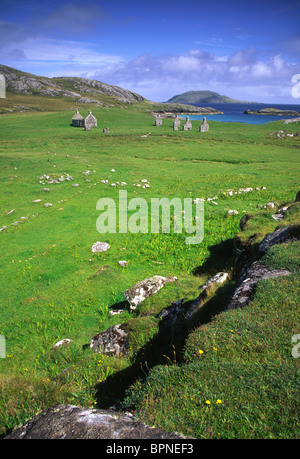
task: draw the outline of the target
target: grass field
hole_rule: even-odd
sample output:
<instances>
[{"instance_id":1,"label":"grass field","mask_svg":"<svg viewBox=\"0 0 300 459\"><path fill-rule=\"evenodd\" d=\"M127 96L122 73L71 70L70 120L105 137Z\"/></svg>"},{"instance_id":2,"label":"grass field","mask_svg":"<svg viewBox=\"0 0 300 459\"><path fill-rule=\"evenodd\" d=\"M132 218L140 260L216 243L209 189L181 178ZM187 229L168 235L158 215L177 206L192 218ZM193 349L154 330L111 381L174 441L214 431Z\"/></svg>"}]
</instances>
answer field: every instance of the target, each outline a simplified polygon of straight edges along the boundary
<instances>
[{"instance_id":1,"label":"grass field","mask_svg":"<svg viewBox=\"0 0 300 459\"><path fill-rule=\"evenodd\" d=\"M206 325L195 324L177 348L170 351L157 340L159 325L158 312L182 297L187 304L198 296L200 286L212 275L221 270L232 273L233 263L232 246L218 250L224 240L230 242L239 231L239 219L247 212L253 214L260 237L279 226L272 216L275 210L263 207L270 202L280 205L293 202L299 187L299 136L277 139L275 133L281 129L297 134L300 125L277 122L264 125L211 122L209 133L198 133L199 122L193 121L193 131L172 131L172 119L165 119L161 127L154 126L154 120L144 103L133 107L93 108L99 127L90 131L70 127L73 111L65 109L55 112L33 112L1 115L0 138L1 182L0 227L8 227L0 233L0 332L6 340L6 358L0 359L0 434L4 434L30 418L43 409L61 403L105 408L119 403L149 424L199 438L294 438L298 436L299 369L297 361L291 354L291 337L299 332L299 242L274 248L266 258L266 263L284 266L293 271L291 277L262 282L252 302L244 309L215 315ZM128 199L142 197L149 201L152 197L205 198L205 229L203 242L198 245L185 245L185 234L130 234L98 234L96 201L107 196L118 202L119 189L127 189ZM131 314L127 307L122 314L113 317L108 312L124 301L123 292L137 282L153 275L176 276L179 281L170 284L148 299ZM92 337L115 323L127 323L130 330L130 354L116 358L94 353L88 346ZM109 242L111 248L106 253L91 253L91 247L95 241ZM72 340L70 347L51 350L52 345L65 337ZM51 178L72 176L72 180L49 184L44 174ZM231 275L225 287L226 293L232 291L236 279ZM226 298L219 295L215 300L219 313ZM228 216L228 209L237 209L238 215ZM124 269L117 263L121 260L129 261ZM144 189L142 179L147 179L151 186ZM103 134L102 129L108 126L111 134ZM298 219L297 211L287 219Z\"/></svg>"}]
</instances>

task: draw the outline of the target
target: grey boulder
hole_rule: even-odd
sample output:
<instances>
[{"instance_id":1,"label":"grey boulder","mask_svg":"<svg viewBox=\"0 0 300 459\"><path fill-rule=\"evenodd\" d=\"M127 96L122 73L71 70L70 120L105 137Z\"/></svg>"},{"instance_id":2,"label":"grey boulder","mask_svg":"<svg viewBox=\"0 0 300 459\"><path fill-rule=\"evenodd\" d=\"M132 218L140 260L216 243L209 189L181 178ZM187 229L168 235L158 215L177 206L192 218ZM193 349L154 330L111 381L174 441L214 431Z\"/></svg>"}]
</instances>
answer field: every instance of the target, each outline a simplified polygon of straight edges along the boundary
<instances>
[{"instance_id":1,"label":"grey boulder","mask_svg":"<svg viewBox=\"0 0 300 459\"><path fill-rule=\"evenodd\" d=\"M174 282L178 278L174 277L169 278L157 275L139 282L124 292L124 295L126 299L130 304L131 309L134 309L142 302L147 298L156 293L169 282Z\"/></svg>"},{"instance_id":2,"label":"grey boulder","mask_svg":"<svg viewBox=\"0 0 300 459\"><path fill-rule=\"evenodd\" d=\"M112 412L105 410L95 409L95 410L78 407L71 405L58 405L42 412L29 421L24 425L6 436L5 439L183 439L184 437L178 434L165 432L159 429L150 427L140 422L125 414Z\"/></svg>"},{"instance_id":3,"label":"grey boulder","mask_svg":"<svg viewBox=\"0 0 300 459\"><path fill-rule=\"evenodd\" d=\"M127 353L128 349L128 334L123 324L116 324L109 328L105 331L98 334L93 337L90 343L90 348L94 350L97 353L101 353L110 355L118 357Z\"/></svg>"},{"instance_id":4,"label":"grey boulder","mask_svg":"<svg viewBox=\"0 0 300 459\"><path fill-rule=\"evenodd\" d=\"M227 305L225 310L230 310L240 308L246 306L252 297L253 291L258 281L273 278L280 276L286 276L292 274L286 269L276 269L271 271L263 264L257 261L256 260L249 268L241 279L237 287Z\"/></svg>"},{"instance_id":5,"label":"grey boulder","mask_svg":"<svg viewBox=\"0 0 300 459\"><path fill-rule=\"evenodd\" d=\"M96 244L95 242L91 248L92 252L97 252L97 253L101 252L106 251L110 248L110 245L108 243L97 241Z\"/></svg>"},{"instance_id":6,"label":"grey boulder","mask_svg":"<svg viewBox=\"0 0 300 459\"><path fill-rule=\"evenodd\" d=\"M277 230L271 233L266 235L260 244L258 248L258 252L261 254L265 254L271 246L281 243L292 237L293 237L295 230L294 232L294 228L293 224L288 226L284 227Z\"/></svg>"}]
</instances>

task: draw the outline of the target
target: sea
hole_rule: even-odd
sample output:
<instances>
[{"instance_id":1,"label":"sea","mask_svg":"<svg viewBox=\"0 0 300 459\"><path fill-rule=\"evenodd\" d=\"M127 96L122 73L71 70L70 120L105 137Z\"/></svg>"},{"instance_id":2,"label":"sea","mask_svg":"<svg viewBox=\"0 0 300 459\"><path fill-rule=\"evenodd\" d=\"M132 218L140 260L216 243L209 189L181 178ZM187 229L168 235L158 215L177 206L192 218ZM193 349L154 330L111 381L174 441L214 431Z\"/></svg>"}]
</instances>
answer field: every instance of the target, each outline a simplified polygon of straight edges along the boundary
<instances>
[{"instance_id":1,"label":"sea","mask_svg":"<svg viewBox=\"0 0 300 459\"><path fill-rule=\"evenodd\" d=\"M295 118L295 116L260 115L254 115L244 114L245 110L260 110L264 108L277 108L281 110L291 110L300 112L300 105L290 104L291 105L277 104L266 104L248 103L244 104L240 103L223 103L221 104L199 104L194 106L205 107L210 107L223 112L225 114L207 115L206 116L207 121L212 120L227 122L239 122L249 124L263 124L274 121L285 119ZM203 120L204 115L189 115L190 120Z\"/></svg>"}]
</instances>

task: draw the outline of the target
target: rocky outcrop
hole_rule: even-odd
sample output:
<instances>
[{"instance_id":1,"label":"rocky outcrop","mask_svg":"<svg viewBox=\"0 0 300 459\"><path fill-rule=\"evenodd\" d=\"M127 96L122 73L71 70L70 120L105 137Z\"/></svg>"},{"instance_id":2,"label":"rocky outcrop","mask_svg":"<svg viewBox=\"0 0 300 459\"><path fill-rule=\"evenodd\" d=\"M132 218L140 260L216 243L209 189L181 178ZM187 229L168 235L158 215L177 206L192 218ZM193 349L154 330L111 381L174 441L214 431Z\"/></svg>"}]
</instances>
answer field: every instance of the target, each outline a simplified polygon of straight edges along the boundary
<instances>
[{"instance_id":1,"label":"rocky outcrop","mask_svg":"<svg viewBox=\"0 0 300 459\"><path fill-rule=\"evenodd\" d=\"M263 264L256 261L250 267L242 277L234 293L226 306L225 310L230 310L240 308L246 306L252 297L253 292L256 285L258 281L266 279L274 278L280 276L286 276L292 274L286 269L276 269L271 271Z\"/></svg>"},{"instance_id":2,"label":"rocky outcrop","mask_svg":"<svg viewBox=\"0 0 300 459\"><path fill-rule=\"evenodd\" d=\"M201 291L199 295L192 304L187 313L186 314L186 320L188 320L192 319L199 310L201 307L204 301L208 296L210 294L213 287L219 284L223 284L226 280L229 274L224 272L220 272L210 278L205 284L200 287Z\"/></svg>"},{"instance_id":3,"label":"rocky outcrop","mask_svg":"<svg viewBox=\"0 0 300 459\"><path fill-rule=\"evenodd\" d=\"M93 337L90 343L90 348L94 350L97 353L101 353L114 356L119 357L126 354L128 350L128 333L125 328L125 324L117 324L98 334Z\"/></svg>"},{"instance_id":4,"label":"rocky outcrop","mask_svg":"<svg viewBox=\"0 0 300 459\"><path fill-rule=\"evenodd\" d=\"M169 278L161 276L155 276L141 281L132 287L128 289L123 293L126 299L130 304L131 311L133 310L142 302L147 298L156 293L169 282L174 282L178 278L174 277Z\"/></svg>"},{"instance_id":5,"label":"rocky outcrop","mask_svg":"<svg viewBox=\"0 0 300 459\"><path fill-rule=\"evenodd\" d=\"M300 122L300 117L296 117L298 118L288 119L284 120L283 123L284 124L296 123Z\"/></svg>"},{"instance_id":6,"label":"rocky outcrop","mask_svg":"<svg viewBox=\"0 0 300 459\"><path fill-rule=\"evenodd\" d=\"M31 77L21 76L18 80L14 80L10 81L7 85L7 90L15 93L28 94L37 94L41 96L45 96L50 97L60 96L77 98L81 95L75 92L66 90L61 88L42 78L37 80L37 77Z\"/></svg>"},{"instance_id":7,"label":"rocky outcrop","mask_svg":"<svg viewBox=\"0 0 300 459\"><path fill-rule=\"evenodd\" d=\"M265 254L271 246L281 243L293 237L297 233L297 229L294 225L291 225L284 227L266 235L260 244L258 248L258 251L260 255Z\"/></svg>"},{"instance_id":8,"label":"rocky outcrop","mask_svg":"<svg viewBox=\"0 0 300 459\"><path fill-rule=\"evenodd\" d=\"M151 103L152 107L152 113L155 117L155 115L160 114L165 117L172 116L175 114L193 114L202 115L219 114L223 114L224 112L218 110L211 107L199 107L191 105L178 103Z\"/></svg>"},{"instance_id":9,"label":"rocky outcrop","mask_svg":"<svg viewBox=\"0 0 300 459\"><path fill-rule=\"evenodd\" d=\"M245 306L251 298L256 284L261 279L265 279L291 274L286 270L277 270L271 271L265 266L259 262L260 258L267 253L270 247L288 241L292 241L300 236L300 232L299 225L292 224L275 230L265 236L260 243L256 242L261 235L258 233L253 233L242 245L237 235L234 240L234 254L235 258L234 263L236 268L240 270L241 277L235 292L226 307L226 310ZM271 217L276 220L280 220L285 217L288 206L278 209L278 212ZM245 229L248 220L254 216L247 214L242 217L240 224L241 231ZM251 252L252 244L256 244L257 248L255 249L256 261L251 264Z\"/></svg>"},{"instance_id":10,"label":"rocky outcrop","mask_svg":"<svg viewBox=\"0 0 300 459\"><path fill-rule=\"evenodd\" d=\"M100 101L96 99L92 99L85 97L81 97L76 101L79 103L87 103L87 104L93 103L100 104L101 106L101 102Z\"/></svg>"},{"instance_id":11,"label":"rocky outcrop","mask_svg":"<svg viewBox=\"0 0 300 459\"><path fill-rule=\"evenodd\" d=\"M118 357L122 355L126 355L128 353L129 339L129 334L126 328L126 324L117 324L98 334L93 337L90 343L90 348L97 352ZM143 280L124 292L124 296L130 305L130 310L134 310L137 306L147 298L156 293L169 282L173 282L178 279L175 277L169 278L161 276L155 276ZM168 315L168 322L170 322L170 317L172 316L171 322L175 321L180 308L179 308L174 316L174 311L166 313L163 310L160 317L166 319L166 315ZM121 310L113 310L111 315L115 315L123 311Z\"/></svg>"},{"instance_id":12,"label":"rocky outcrop","mask_svg":"<svg viewBox=\"0 0 300 459\"><path fill-rule=\"evenodd\" d=\"M84 78L71 77L51 78L43 77L27 73L2 65L0 65L0 73L5 76L6 84L6 90L10 92L25 94L36 94L41 96L52 97L60 96L64 97L68 97L80 103L93 103L102 104L97 98L85 97L91 94L98 96L102 94L110 96L119 101L126 103L130 103L143 101L145 99L140 95L119 87L103 83L96 80L91 80Z\"/></svg>"},{"instance_id":13,"label":"rocky outcrop","mask_svg":"<svg viewBox=\"0 0 300 459\"><path fill-rule=\"evenodd\" d=\"M274 214L272 216L273 219L277 221L279 221L285 218L286 214L289 209L289 207L287 206L283 206L282 208L278 209L278 211Z\"/></svg>"},{"instance_id":14,"label":"rocky outcrop","mask_svg":"<svg viewBox=\"0 0 300 459\"><path fill-rule=\"evenodd\" d=\"M100 94L104 94L109 95L119 100L127 103L130 102L140 102L145 99L140 95L131 91L113 85L109 85L98 81L85 78L76 77L62 77L60 78L53 78L53 81L59 84L67 84L71 87L76 91L87 93Z\"/></svg>"},{"instance_id":15,"label":"rocky outcrop","mask_svg":"<svg viewBox=\"0 0 300 459\"><path fill-rule=\"evenodd\" d=\"M150 427L125 414L97 409L95 410L82 408L71 405L58 405L42 412L29 421L23 426L17 429L4 438L7 439L183 439L184 437L178 434L165 432L159 429Z\"/></svg>"}]
</instances>

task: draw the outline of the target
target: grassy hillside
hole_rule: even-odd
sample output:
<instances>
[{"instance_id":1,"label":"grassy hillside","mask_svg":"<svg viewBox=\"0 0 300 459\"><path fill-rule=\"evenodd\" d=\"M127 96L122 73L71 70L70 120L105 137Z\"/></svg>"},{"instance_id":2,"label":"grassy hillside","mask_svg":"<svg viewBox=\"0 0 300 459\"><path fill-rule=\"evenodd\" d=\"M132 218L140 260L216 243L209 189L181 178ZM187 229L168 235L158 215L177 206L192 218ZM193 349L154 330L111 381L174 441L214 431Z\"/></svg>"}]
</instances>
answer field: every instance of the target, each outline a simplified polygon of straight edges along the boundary
<instances>
[{"instance_id":1,"label":"grassy hillside","mask_svg":"<svg viewBox=\"0 0 300 459\"><path fill-rule=\"evenodd\" d=\"M209 107L201 109L193 106L177 104L165 104L157 103L146 100L143 96L120 87L85 78L75 77L58 77L50 78L27 73L0 64L0 72L5 77L6 85L6 97L0 99L0 114L15 113L35 111L56 111L72 109L90 110L95 108L104 107L115 107L124 108L129 105L138 105L142 108L162 113L168 112L175 113L198 113L200 114L223 113Z\"/></svg>"},{"instance_id":2,"label":"grassy hillside","mask_svg":"<svg viewBox=\"0 0 300 459\"><path fill-rule=\"evenodd\" d=\"M271 218L275 210L263 206L272 201L276 207L294 200L299 184L299 136L277 139L274 133L281 129L296 133L300 129L296 124L284 125L280 122L258 125L210 122L210 132L198 133L199 122L193 121L193 131L173 131L173 119L164 119L162 126L156 127L145 103L130 106L96 107L92 110L98 119L98 128L88 131L70 126L72 111L61 99L50 98L48 111L5 114L1 116L0 175L1 190L0 227L7 226L0 233L0 332L6 339L6 359L0 359L0 433L4 434L45 408L60 403L104 407L120 404L151 424L200 438L270 438L297 437L299 430L297 415L297 360L291 356L291 336L299 331L299 242L276 248L266 257L266 263L280 265L293 271L291 277L264 282L248 308L221 314L222 309L237 280L234 274L232 248L241 216L248 211L255 217L248 223L258 227L245 238L259 232L259 238L279 224ZM152 197L205 198L205 234L200 245L185 245L186 233L98 234L96 227L98 198L109 197L118 202L118 191L122 188L128 191L128 198L143 197L149 202ZM186 308L198 295L200 286L212 275L221 270L229 272L231 277L216 298L211 310L220 314L198 322L171 348L160 338L158 313L173 302L183 298ZM116 358L94 353L88 346L92 337L115 323L125 323L130 331L130 354ZM109 311L124 305L124 290L141 280L154 275L176 276L179 280L166 286L130 313L127 305L121 315L111 316ZM91 253L91 245L97 241L109 242L111 248L106 253ZM51 350L52 345L65 337L72 340L70 347ZM72 180L51 184L43 176L57 178L69 174ZM59 111L50 105L54 99L61 105ZM228 216L228 209L237 209L238 215ZM150 188L142 188L143 179L149 180ZM117 263L121 260L129 261L125 269ZM15 95L20 104L27 96ZM102 129L108 126L111 134L103 134ZM298 213L286 217L298 220Z\"/></svg>"},{"instance_id":3,"label":"grassy hillside","mask_svg":"<svg viewBox=\"0 0 300 459\"><path fill-rule=\"evenodd\" d=\"M6 93L11 93L40 96L48 98L58 97L79 103L95 103L101 106L103 96L105 101L107 95L111 99L126 103L141 102L145 99L140 95L113 85L109 85L95 80L77 77L58 77L52 78L39 76L8 67L0 64L0 69L1 73L5 78Z\"/></svg>"},{"instance_id":4,"label":"grassy hillside","mask_svg":"<svg viewBox=\"0 0 300 459\"><path fill-rule=\"evenodd\" d=\"M251 302L244 308L215 315L211 320L195 327L188 335L181 356L175 353L168 364L155 366L146 378L140 379L131 387L122 405L123 409L134 409L136 414L147 423L157 425L166 430L177 430L188 436L199 438L254 438L258 439L299 438L298 395L299 364L291 354L293 344L291 338L299 332L299 290L300 247L299 241L273 247L261 262L272 268L287 268L292 272L291 276L276 280L260 281ZM224 294L220 293L209 300L211 309L220 309L224 301ZM260 224L256 230L262 230Z\"/></svg>"}]
</instances>

